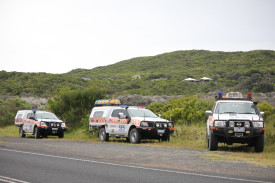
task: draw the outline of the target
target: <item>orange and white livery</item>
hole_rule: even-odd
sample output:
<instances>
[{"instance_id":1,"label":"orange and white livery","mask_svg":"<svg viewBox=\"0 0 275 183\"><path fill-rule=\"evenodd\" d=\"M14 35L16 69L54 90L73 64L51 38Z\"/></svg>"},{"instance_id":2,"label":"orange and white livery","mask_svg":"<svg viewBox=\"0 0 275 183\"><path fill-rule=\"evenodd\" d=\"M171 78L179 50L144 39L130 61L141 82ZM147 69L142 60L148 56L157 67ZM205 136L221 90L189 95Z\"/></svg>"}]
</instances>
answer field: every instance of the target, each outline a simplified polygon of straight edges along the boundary
<instances>
[{"instance_id":1,"label":"orange and white livery","mask_svg":"<svg viewBox=\"0 0 275 183\"><path fill-rule=\"evenodd\" d=\"M35 138L46 137L49 135L56 135L60 138L64 138L64 133L67 129L66 124L62 121L57 118L54 114L48 111L25 110L24 110L19 110L16 115L15 118L15 126L19 126L19 133L20 137L25 137L26 134L33 135L35 135Z\"/></svg>"},{"instance_id":2,"label":"orange and white livery","mask_svg":"<svg viewBox=\"0 0 275 183\"><path fill-rule=\"evenodd\" d=\"M94 128L99 128L99 137L101 141L108 141L110 136L117 137L123 137L132 143L139 143L143 139L155 139L170 140L170 134L174 132L174 127L173 123L165 119L163 119L157 116L151 111L143 107L125 106L119 106L120 102L118 99L112 99L112 104L105 99L95 103L98 105L104 105L100 107L94 107L90 115L89 123L89 127L90 131Z\"/></svg>"}]
</instances>

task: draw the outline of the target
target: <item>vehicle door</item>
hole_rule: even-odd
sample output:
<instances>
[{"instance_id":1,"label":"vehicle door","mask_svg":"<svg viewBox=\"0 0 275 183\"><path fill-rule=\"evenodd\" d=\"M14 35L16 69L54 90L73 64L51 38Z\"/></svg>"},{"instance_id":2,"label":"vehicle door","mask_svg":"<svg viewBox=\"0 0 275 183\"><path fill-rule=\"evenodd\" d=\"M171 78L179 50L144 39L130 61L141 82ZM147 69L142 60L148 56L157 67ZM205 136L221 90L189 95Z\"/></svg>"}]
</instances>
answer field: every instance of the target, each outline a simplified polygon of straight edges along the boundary
<instances>
[{"instance_id":1,"label":"vehicle door","mask_svg":"<svg viewBox=\"0 0 275 183\"><path fill-rule=\"evenodd\" d=\"M127 121L128 113L125 109L114 109L109 120L110 134L121 135L127 135L128 133L127 127L128 127Z\"/></svg>"},{"instance_id":2,"label":"vehicle door","mask_svg":"<svg viewBox=\"0 0 275 183\"><path fill-rule=\"evenodd\" d=\"M24 123L23 130L28 133L32 133L34 129L35 123L35 115L32 111L31 113L28 113L26 119L25 118Z\"/></svg>"}]
</instances>

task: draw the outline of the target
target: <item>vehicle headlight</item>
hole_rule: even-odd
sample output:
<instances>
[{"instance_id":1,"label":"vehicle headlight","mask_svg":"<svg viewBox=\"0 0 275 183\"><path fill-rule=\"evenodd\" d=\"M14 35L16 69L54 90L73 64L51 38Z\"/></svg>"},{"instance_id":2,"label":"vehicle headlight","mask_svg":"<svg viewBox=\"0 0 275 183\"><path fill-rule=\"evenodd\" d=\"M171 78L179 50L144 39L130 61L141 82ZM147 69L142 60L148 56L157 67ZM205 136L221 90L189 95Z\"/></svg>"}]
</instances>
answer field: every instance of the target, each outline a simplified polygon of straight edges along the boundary
<instances>
[{"instance_id":1,"label":"vehicle headlight","mask_svg":"<svg viewBox=\"0 0 275 183\"><path fill-rule=\"evenodd\" d=\"M229 123L229 127L233 127L232 128L235 126L235 122L234 121L230 121Z\"/></svg>"},{"instance_id":2,"label":"vehicle headlight","mask_svg":"<svg viewBox=\"0 0 275 183\"><path fill-rule=\"evenodd\" d=\"M149 127L149 126L148 122L142 122L141 125L143 127Z\"/></svg>"},{"instance_id":3,"label":"vehicle headlight","mask_svg":"<svg viewBox=\"0 0 275 183\"><path fill-rule=\"evenodd\" d=\"M214 123L216 127L225 127L226 126L226 122L224 121L215 121L215 123Z\"/></svg>"},{"instance_id":4,"label":"vehicle headlight","mask_svg":"<svg viewBox=\"0 0 275 183\"><path fill-rule=\"evenodd\" d=\"M160 123L156 123L156 127L160 127Z\"/></svg>"},{"instance_id":5,"label":"vehicle headlight","mask_svg":"<svg viewBox=\"0 0 275 183\"><path fill-rule=\"evenodd\" d=\"M253 122L253 126L256 127L262 127L263 129L263 122Z\"/></svg>"},{"instance_id":6,"label":"vehicle headlight","mask_svg":"<svg viewBox=\"0 0 275 183\"><path fill-rule=\"evenodd\" d=\"M167 128L168 124L167 123L163 123L164 128Z\"/></svg>"},{"instance_id":7,"label":"vehicle headlight","mask_svg":"<svg viewBox=\"0 0 275 183\"><path fill-rule=\"evenodd\" d=\"M250 123L248 121L246 122L245 122L244 126L245 128L249 128L250 127Z\"/></svg>"},{"instance_id":8,"label":"vehicle headlight","mask_svg":"<svg viewBox=\"0 0 275 183\"><path fill-rule=\"evenodd\" d=\"M172 128L172 123L168 123L168 128Z\"/></svg>"},{"instance_id":9,"label":"vehicle headlight","mask_svg":"<svg viewBox=\"0 0 275 183\"><path fill-rule=\"evenodd\" d=\"M45 122L40 122L40 126L47 126Z\"/></svg>"},{"instance_id":10,"label":"vehicle headlight","mask_svg":"<svg viewBox=\"0 0 275 183\"><path fill-rule=\"evenodd\" d=\"M62 122L61 127L66 127L66 125L67 124L63 123Z\"/></svg>"}]
</instances>

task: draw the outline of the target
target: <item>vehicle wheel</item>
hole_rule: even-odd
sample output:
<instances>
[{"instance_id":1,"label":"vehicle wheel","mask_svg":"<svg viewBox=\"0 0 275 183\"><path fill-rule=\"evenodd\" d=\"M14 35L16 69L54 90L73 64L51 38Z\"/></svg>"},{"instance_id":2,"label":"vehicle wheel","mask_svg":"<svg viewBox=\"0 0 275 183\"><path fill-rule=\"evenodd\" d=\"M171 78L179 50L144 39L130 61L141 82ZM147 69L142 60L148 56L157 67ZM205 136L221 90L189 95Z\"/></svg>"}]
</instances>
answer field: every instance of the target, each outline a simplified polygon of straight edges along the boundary
<instances>
[{"instance_id":1,"label":"vehicle wheel","mask_svg":"<svg viewBox=\"0 0 275 183\"><path fill-rule=\"evenodd\" d=\"M169 142L170 140L170 134L166 135L165 135L161 137L161 140L164 141Z\"/></svg>"},{"instance_id":2,"label":"vehicle wheel","mask_svg":"<svg viewBox=\"0 0 275 183\"><path fill-rule=\"evenodd\" d=\"M209 142L208 147L210 151L214 151L217 150L218 146L218 140L216 136L217 135L215 135L212 133L210 133L209 140L208 139Z\"/></svg>"},{"instance_id":3,"label":"vehicle wheel","mask_svg":"<svg viewBox=\"0 0 275 183\"><path fill-rule=\"evenodd\" d=\"M109 134L107 134L105 128L101 128L99 132L99 137L100 141L108 141L109 139Z\"/></svg>"},{"instance_id":4,"label":"vehicle wheel","mask_svg":"<svg viewBox=\"0 0 275 183\"><path fill-rule=\"evenodd\" d=\"M23 127L22 125L19 129L19 134L21 138L24 138L26 135L23 129Z\"/></svg>"},{"instance_id":5,"label":"vehicle wheel","mask_svg":"<svg viewBox=\"0 0 275 183\"><path fill-rule=\"evenodd\" d=\"M261 135L255 139L255 145L254 143L255 147L255 152L263 152L264 148L264 135Z\"/></svg>"},{"instance_id":6,"label":"vehicle wheel","mask_svg":"<svg viewBox=\"0 0 275 183\"><path fill-rule=\"evenodd\" d=\"M129 135L130 141L131 143L135 144L140 143L141 139L141 136L139 132L136 128L133 128L130 132L130 137Z\"/></svg>"},{"instance_id":7,"label":"vehicle wheel","mask_svg":"<svg viewBox=\"0 0 275 183\"><path fill-rule=\"evenodd\" d=\"M58 133L58 137L61 138L65 137L64 136L64 132L62 131Z\"/></svg>"},{"instance_id":8,"label":"vehicle wheel","mask_svg":"<svg viewBox=\"0 0 275 183\"><path fill-rule=\"evenodd\" d=\"M35 138L36 139L40 138L41 134L40 133L40 129L36 127L35 128L34 132Z\"/></svg>"},{"instance_id":9,"label":"vehicle wheel","mask_svg":"<svg viewBox=\"0 0 275 183\"><path fill-rule=\"evenodd\" d=\"M253 140L250 140L248 143L248 147L254 147L254 143Z\"/></svg>"},{"instance_id":10,"label":"vehicle wheel","mask_svg":"<svg viewBox=\"0 0 275 183\"><path fill-rule=\"evenodd\" d=\"M208 149L209 147L209 137L206 129L206 143Z\"/></svg>"}]
</instances>

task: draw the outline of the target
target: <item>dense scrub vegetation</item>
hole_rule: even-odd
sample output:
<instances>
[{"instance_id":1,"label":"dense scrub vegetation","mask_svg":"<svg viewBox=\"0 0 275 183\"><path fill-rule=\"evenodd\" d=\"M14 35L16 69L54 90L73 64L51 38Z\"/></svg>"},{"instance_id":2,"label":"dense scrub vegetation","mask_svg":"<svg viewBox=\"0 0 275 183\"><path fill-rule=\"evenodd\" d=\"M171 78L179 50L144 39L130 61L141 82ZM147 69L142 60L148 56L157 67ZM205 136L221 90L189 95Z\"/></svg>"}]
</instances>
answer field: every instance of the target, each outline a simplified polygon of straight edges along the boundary
<instances>
[{"instance_id":1,"label":"dense scrub vegetation","mask_svg":"<svg viewBox=\"0 0 275 183\"><path fill-rule=\"evenodd\" d=\"M95 100L104 98L103 92L102 91L97 89L97 88L90 87L84 90L70 90L69 88L65 89L62 90L51 99L48 100L48 106L50 110L58 116L62 118L62 120L66 121L68 126L75 127L79 127L83 124L80 123L82 118L86 117L91 111L94 105L95 101ZM87 121L86 127L88 125ZM87 119L88 120L88 116Z\"/></svg>"},{"instance_id":2,"label":"dense scrub vegetation","mask_svg":"<svg viewBox=\"0 0 275 183\"><path fill-rule=\"evenodd\" d=\"M189 51L180 51L168 53L150 57L141 57L119 62L115 64L104 67L99 67L91 70L83 69L77 69L67 73L75 76L91 78L98 86L106 88L107 93L153 95L176 95L185 94L206 93L220 90L225 91L236 90L244 92L248 91L259 92L269 92L274 91L275 72L275 52L262 50L246 52L215 52L200 50L193 50ZM183 80L190 77L197 79L204 77L211 77L213 81L204 83L202 82L196 83L184 82ZM141 75L141 79L134 79L133 76L137 74Z\"/></svg>"},{"instance_id":3,"label":"dense scrub vegetation","mask_svg":"<svg viewBox=\"0 0 275 183\"><path fill-rule=\"evenodd\" d=\"M146 107L151 110L155 113L157 114L161 114L163 118L170 119L178 124L184 124L188 125L193 124L204 122L207 120L207 116L205 115L205 111L211 109L213 105L214 101L215 100L205 99L201 99L197 97L191 96L193 97L185 97L177 99L172 100L165 104L160 103L156 103L150 104L150 105Z\"/></svg>"},{"instance_id":4,"label":"dense scrub vegetation","mask_svg":"<svg viewBox=\"0 0 275 183\"><path fill-rule=\"evenodd\" d=\"M18 110L27 109L31 109L31 106L25 102L25 101L18 98L9 98L5 100L0 100L0 127L9 125L13 125L14 123L14 119L16 114Z\"/></svg>"},{"instance_id":5,"label":"dense scrub vegetation","mask_svg":"<svg viewBox=\"0 0 275 183\"><path fill-rule=\"evenodd\" d=\"M88 84L83 79L65 74L59 74L37 73L28 73L12 72L0 71L0 94L20 95L25 93L40 96L44 95L48 96L52 96L62 88L67 87L71 89L84 89Z\"/></svg>"},{"instance_id":6,"label":"dense scrub vegetation","mask_svg":"<svg viewBox=\"0 0 275 183\"><path fill-rule=\"evenodd\" d=\"M119 62L112 65L90 69L76 69L66 74L27 73L8 72L0 71L0 94L5 94L20 95L24 93L28 93L40 96L45 95L52 96L58 92L62 88L66 87L73 90L86 88L90 86L95 86L105 90L107 95L111 96L125 94L156 95L191 95L199 93L205 93L217 91L238 91L245 92L249 91L256 92L270 92L275 91L274 82L275 84L275 51L260 50L245 52L218 52L199 50L193 50L189 51L179 51L148 57L143 57L135 58ZM194 83L183 81L185 79L190 77L197 79L204 77L209 77L214 80L210 82L198 82ZM133 76L139 74L142 79L134 79ZM86 80L82 78L90 78L90 80Z\"/></svg>"}]
</instances>

